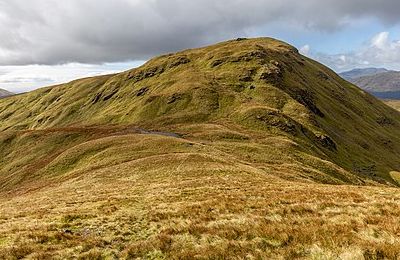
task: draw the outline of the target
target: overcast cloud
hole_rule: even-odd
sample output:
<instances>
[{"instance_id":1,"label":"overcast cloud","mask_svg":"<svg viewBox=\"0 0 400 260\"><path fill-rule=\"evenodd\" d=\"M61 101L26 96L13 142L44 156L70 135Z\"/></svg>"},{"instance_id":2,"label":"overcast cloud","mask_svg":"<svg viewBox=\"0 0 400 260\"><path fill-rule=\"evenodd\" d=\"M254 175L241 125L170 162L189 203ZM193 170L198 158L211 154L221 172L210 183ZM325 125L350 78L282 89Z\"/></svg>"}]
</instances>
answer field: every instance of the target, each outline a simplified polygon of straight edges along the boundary
<instances>
[{"instance_id":1,"label":"overcast cloud","mask_svg":"<svg viewBox=\"0 0 400 260\"><path fill-rule=\"evenodd\" d=\"M387 24L394 24L399 22L400 1L396 0L323 0L280 0L200 0L196 1L178 0L69 0L65 1L55 0L0 0L0 65L51 64L56 64L72 62L91 63L111 62L129 60L143 60L157 54L197 46L240 35L246 35L246 31L280 21L287 26L298 26L312 30L331 31L338 30L355 20L367 17L373 17Z\"/></svg>"},{"instance_id":2,"label":"overcast cloud","mask_svg":"<svg viewBox=\"0 0 400 260\"><path fill-rule=\"evenodd\" d=\"M316 46L325 36L334 37L333 42L339 41L333 35L353 27L353 31L348 33L351 40L353 32L358 32L354 25L361 24L365 21L373 21L372 25L380 24L384 28L392 28L399 25L400 19L398 13L400 6L400 0L213 0L54 0L0 0L0 87L17 92L30 90L41 86L59 83L81 77L102 74L130 68L134 65L132 61L142 61L158 54L196 47L236 37L272 36L267 32L277 31L290 42L299 37L311 36L310 42L303 46L298 46L303 53L324 63L339 71L356 67L375 66L383 66L400 69L400 42L390 38L387 30L374 31L364 38L365 44L359 49L347 49L341 53L327 52L327 48L321 51ZM345 36L341 43L346 46L351 45ZM373 39L367 39L379 32ZM115 62L119 62L117 66L111 65Z\"/></svg>"},{"instance_id":3,"label":"overcast cloud","mask_svg":"<svg viewBox=\"0 0 400 260\"><path fill-rule=\"evenodd\" d=\"M34 65L12 66L0 66L0 88L6 89L15 93L19 93L29 91L41 87L70 81L74 79L106 74L110 74L120 72L128 68L136 67L144 63L144 61L135 61L137 62L123 63L101 64L102 65L91 64L71 63L59 65Z\"/></svg>"}]
</instances>

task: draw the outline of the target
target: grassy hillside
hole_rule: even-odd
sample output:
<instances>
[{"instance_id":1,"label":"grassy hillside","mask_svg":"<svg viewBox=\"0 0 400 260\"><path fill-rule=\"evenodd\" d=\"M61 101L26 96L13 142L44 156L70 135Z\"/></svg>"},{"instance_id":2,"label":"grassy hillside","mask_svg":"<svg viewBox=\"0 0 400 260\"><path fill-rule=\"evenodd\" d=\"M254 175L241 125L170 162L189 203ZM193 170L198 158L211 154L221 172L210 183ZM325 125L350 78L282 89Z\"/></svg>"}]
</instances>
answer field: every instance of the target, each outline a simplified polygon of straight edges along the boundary
<instances>
[{"instance_id":1,"label":"grassy hillside","mask_svg":"<svg viewBox=\"0 0 400 260\"><path fill-rule=\"evenodd\" d=\"M314 183L288 182L275 177L282 172L271 170L267 173L238 163L230 165L222 160L209 160L208 154L202 156L191 153L172 153L162 154L167 146L176 146L178 141L167 137L136 137L145 142L164 144L159 153L111 167L97 169L61 182L57 179L38 190L20 191L17 195L11 194L0 197L0 259L15 259L25 256L35 259L133 259L137 258L150 259L242 259L251 258L268 259L295 258L318 259L396 259L399 255L400 242L399 237L400 192L396 189L379 187L323 185Z\"/></svg>"},{"instance_id":2,"label":"grassy hillside","mask_svg":"<svg viewBox=\"0 0 400 260\"><path fill-rule=\"evenodd\" d=\"M0 258L97 258L193 258L201 256L205 258L328 257L392 257L398 254L398 190L390 187L398 186L400 166L400 113L339 77L329 69L299 54L295 48L273 38L234 40L203 48L184 51L155 58L139 68L117 74L84 79L0 100ZM359 186L336 186L346 184Z\"/></svg>"},{"instance_id":3,"label":"grassy hillside","mask_svg":"<svg viewBox=\"0 0 400 260\"><path fill-rule=\"evenodd\" d=\"M299 151L334 163L359 177L373 179L377 181L390 180L389 172L400 168L400 160L394 155L400 151L400 115L369 95L341 79L327 68L302 56L292 47L282 42L270 39L255 39L253 40L231 41L204 48L158 57L139 68L119 74L78 80L64 85L46 88L0 101L0 129L9 131L106 125L132 125L146 129L165 130L191 135L194 128L203 135L203 124L211 124L218 128L234 128L239 136L246 136L254 142L269 135L296 142ZM222 131L217 138L229 138L230 134Z\"/></svg>"}]
</instances>

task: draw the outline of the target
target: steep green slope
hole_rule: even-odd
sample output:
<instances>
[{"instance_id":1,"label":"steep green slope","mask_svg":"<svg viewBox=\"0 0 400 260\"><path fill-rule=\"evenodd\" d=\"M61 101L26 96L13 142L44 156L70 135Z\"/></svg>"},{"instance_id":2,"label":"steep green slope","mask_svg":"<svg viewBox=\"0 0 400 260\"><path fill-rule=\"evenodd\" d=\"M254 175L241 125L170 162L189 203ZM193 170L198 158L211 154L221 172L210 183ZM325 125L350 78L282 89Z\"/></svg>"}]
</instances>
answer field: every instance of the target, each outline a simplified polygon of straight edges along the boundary
<instances>
[{"instance_id":1,"label":"steep green slope","mask_svg":"<svg viewBox=\"0 0 400 260\"><path fill-rule=\"evenodd\" d=\"M165 130L182 133L190 137L197 128L189 126L199 124L199 132L207 132L201 124L211 124L224 128L235 128L238 136L248 136L252 142L255 136L274 136L294 141L298 146L297 150L314 157L329 161L360 177L384 181L380 178L390 180L389 172L400 169L400 161L396 155L400 152L400 114L358 88L344 81L329 69L300 55L295 48L277 40L261 38L226 42L211 46L158 57L150 61L140 68L118 74L78 80L67 84L42 89L0 101L0 129L9 131L66 127L79 127L99 125L132 125L146 129ZM223 132L222 137L231 134Z\"/></svg>"}]
</instances>

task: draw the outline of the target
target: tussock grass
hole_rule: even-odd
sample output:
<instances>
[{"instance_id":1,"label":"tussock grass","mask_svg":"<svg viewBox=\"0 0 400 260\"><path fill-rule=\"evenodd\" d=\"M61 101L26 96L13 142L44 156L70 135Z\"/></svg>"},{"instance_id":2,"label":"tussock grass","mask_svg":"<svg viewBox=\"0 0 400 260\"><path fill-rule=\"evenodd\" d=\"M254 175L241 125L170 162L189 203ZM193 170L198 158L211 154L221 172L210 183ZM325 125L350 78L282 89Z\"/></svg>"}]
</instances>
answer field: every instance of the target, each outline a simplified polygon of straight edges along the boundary
<instances>
[{"instance_id":1,"label":"tussock grass","mask_svg":"<svg viewBox=\"0 0 400 260\"><path fill-rule=\"evenodd\" d=\"M32 193L1 200L0 234L6 234L8 242L0 244L2 256L28 257L46 254L54 258L96 257L141 258L252 258L335 258L343 256L372 258L383 257L394 259L399 256L399 210L400 194L397 189L377 187L335 186L285 181L275 177L273 172L268 174L243 167L230 167L220 162L209 161L199 168L199 156L169 156L151 157L140 162L133 161L105 169L94 170L82 177L76 177L56 185L47 187Z\"/></svg>"}]
</instances>

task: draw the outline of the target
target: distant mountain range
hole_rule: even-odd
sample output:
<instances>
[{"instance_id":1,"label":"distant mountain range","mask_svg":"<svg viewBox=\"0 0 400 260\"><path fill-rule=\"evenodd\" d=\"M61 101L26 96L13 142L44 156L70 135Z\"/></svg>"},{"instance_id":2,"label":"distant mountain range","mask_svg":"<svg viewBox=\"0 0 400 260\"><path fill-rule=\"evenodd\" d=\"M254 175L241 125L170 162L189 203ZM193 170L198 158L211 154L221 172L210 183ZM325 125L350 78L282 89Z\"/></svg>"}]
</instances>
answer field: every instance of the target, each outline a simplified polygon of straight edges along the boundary
<instances>
[{"instance_id":1,"label":"distant mountain range","mask_svg":"<svg viewBox=\"0 0 400 260\"><path fill-rule=\"evenodd\" d=\"M0 89L0 98L2 98L13 95L15 94L13 93L3 89Z\"/></svg>"},{"instance_id":2,"label":"distant mountain range","mask_svg":"<svg viewBox=\"0 0 400 260\"><path fill-rule=\"evenodd\" d=\"M343 72L339 74L342 77L347 80L351 80L360 78L361 77L374 75L382 73L390 72L390 71L384 68L366 68L360 69L362 68L359 68Z\"/></svg>"},{"instance_id":3,"label":"distant mountain range","mask_svg":"<svg viewBox=\"0 0 400 260\"><path fill-rule=\"evenodd\" d=\"M388 70L384 68L368 68L364 69L356 69L349 71L341 73L340 74L343 78L349 81L379 98L388 99L400 99L400 72L398 71Z\"/></svg>"}]
</instances>

